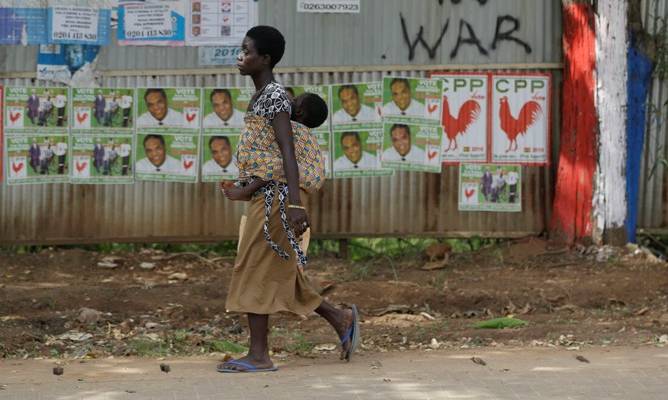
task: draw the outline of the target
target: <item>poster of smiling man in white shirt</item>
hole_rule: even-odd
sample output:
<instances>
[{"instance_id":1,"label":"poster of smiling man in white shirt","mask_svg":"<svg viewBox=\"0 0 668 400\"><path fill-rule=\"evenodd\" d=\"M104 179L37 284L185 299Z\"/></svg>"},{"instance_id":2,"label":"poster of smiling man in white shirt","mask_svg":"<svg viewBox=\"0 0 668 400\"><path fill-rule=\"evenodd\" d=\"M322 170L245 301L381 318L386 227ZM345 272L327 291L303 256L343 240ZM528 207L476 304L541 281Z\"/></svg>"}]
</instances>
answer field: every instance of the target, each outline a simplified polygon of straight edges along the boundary
<instances>
[{"instance_id":1,"label":"poster of smiling man in white shirt","mask_svg":"<svg viewBox=\"0 0 668 400\"><path fill-rule=\"evenodd\" d=\"M381 124L382 94L382 82L375 82L373 83L345 84L332 86L332 121L333 129L344 129L343 127L350 129L368 129L372 127L368 124Z\"/></svg>"},{"instance_id":2,"label":"poster of smiling man in white shirt","mask_svg":"<svg viewBox=\"0 0 668 400\"><path fill-rule=\"evenodd\" d=\"M248 99L243 101L247 94L248 89L224 88L211 88L204 91L205 100L204 101L204 116L202 124L203 128L233 128L240 129L244 123L244 111L248 104Z\"/></svg>"},{"instance_id":3,"label":"poster of smiling man in white shirt","mask_svg":"<svg viewBox=\"0 0 668 400\"><path fill-rule=\"evenodd\" d=\"M371 130L367 131L338 131L334 132L334 143L335 159L333 164L334 178L342 178L372 176L391 175L394 170L381 168L380 159L380 155L382 151L382 130Z\"/></svg>"},{"instance_id":4,"label":"poster of smiling man in white shirt","mask_svg":"<svg viewBox=\"0 0 668 400\"><path fill-rule=\"evenodd\" d=\"M202 170L202 182L218 182L222 180L229 180L238 178L239 172L235 155L236 146L238 142L239 135L221 135L204 138L208 140L203 144L204 152Z\"/></svg>"},{"instance_id":5,"label":"poster of smiling man in white shirt","mask_svg":"<svg viewBox=\"0 0 668 400\"><path fill-rule=\"evenodd\" d=\"M439 80L418 78L385 77L383 81L383 108L382 113L383 117L399 117L408 118L438 122L440 116L441 96L442 84Z\"/></svg>"},{"instance_id":6,"label":"poster of smiling man in white shirt","mask_svg":"<svg viewBox=\"0 0 668 400\"><path fill-rule=\"evenodd\" d=\"M151 133L138 135L137 161L135 165L136 177L139 180L168 181L175 182L186 182L193 183L197 181L198 161L198 149L199 137L195 135L164 135Z\"/></svg>"},{"instance_id":7,"label":"poster of smiling man in white shirt","mask_svg":"<svg viewBox=\"0 0 668 400\"><path fill-rule=\"evenodd\" d=\"M440 151L442 128L438 126L425 124L384 123L384 137L382 159L382 166L399 170L408 170L441 173L441 155Z\"/></svg>"},{"instance_id":8,"label":"poster of smiling man in white shirt","mask_svg":"<svg viewBox=\"0 0 668 400\"><path fill-rule=\"evenodd\" d=\"M138 106L137 128L141 129L150 128L177 128L198 129L200 121L200 97L201 89L193 88L144 88L138 90L138 97L140 100Z\"/></svg>"}]
</instances>

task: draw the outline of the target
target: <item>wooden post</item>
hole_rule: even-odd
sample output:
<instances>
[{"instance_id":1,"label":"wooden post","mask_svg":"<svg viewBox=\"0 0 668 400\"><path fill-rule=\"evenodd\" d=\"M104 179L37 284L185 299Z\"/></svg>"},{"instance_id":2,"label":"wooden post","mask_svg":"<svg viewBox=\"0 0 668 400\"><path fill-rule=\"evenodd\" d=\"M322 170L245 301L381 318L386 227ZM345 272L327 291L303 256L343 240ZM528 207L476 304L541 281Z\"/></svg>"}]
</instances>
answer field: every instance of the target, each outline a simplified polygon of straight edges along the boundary
<instances>
[{"instance_id":1,"label":"wooden post","mask_svg":"<svg viewBox=\"0 0 668 400\"><path fill-rule=\"evenodd\" d=\"M596 104L599 129L599 152L593 205L594 209L594 239L598 242L603 242L615 245L622 245L626 243L626 235L625 224L627 215L626 176L627 147L626 138L627 117L626 112L628 71L627 54L629 46L627 30L628 0L598 0L596 14L596 61L597 79Z\"/></svg>"},{"instance_id":2,"label":"wooden post","mask_svg":"<svg viewBox=\"0 0 668 400\"><path fill-rule=\"evenodd\" d=\"M563 46L565 63L562 102L562 113L559 160L551 225L551 235L553 239L569 243L592 234L592 209L593 181L596 165L597 124L595 102L595 57L596 35L594 28L594 10L590 1L576 0L563 0Z\"/></svg>"},{"instance_id":3,"label":"wooden post","mask_svg":"<svg viewBox=\"0 0 668 400\"><path fill-rule=\"evenodd\" d=\"M349 257L349 244L348 239L339 239L338 245L339 247L339 252L338 257L342 259L347 260Z\"/></svg>"}]
</instances>

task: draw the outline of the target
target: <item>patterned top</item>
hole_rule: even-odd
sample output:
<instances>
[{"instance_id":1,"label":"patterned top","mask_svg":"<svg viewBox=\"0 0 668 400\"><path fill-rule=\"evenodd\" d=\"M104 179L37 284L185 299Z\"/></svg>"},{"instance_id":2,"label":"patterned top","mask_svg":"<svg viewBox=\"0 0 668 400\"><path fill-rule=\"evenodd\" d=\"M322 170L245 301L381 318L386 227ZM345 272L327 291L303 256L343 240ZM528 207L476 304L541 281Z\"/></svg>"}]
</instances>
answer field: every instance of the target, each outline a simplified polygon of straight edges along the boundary
<instances>
[{"instance_id":1,"label":"patterned top","mask_svg":"<svg viewBox=\"0 0 668 400\"><path fill-rule=\"evenodd\" d=\"M242 132L237 148L237 161L239 169L239 180L247 181L254 177L267 181L287 182L283 168L282 154L275 138L275 132L267 119L253 114L249 112L245 118L245 126ZM296 160L298 165L300 187L311 192L320 189L324 183L325 177L325 166L317 138L310 129L299 123L291 121L293 134Z\"/></svg>"},{"instance_id":2,"label":"patterned top","mask_svg":"<svg viewBox=\"0 0 668 400\"><path fill-rule=\"evenodd\" d=\"M261 94L253 104L252 107L252 113L265 118L271 122L280 112L286 112L291 116L291 102L283 86L276 82L271 82L262 89Z\"/></svg>"}]
</instances>

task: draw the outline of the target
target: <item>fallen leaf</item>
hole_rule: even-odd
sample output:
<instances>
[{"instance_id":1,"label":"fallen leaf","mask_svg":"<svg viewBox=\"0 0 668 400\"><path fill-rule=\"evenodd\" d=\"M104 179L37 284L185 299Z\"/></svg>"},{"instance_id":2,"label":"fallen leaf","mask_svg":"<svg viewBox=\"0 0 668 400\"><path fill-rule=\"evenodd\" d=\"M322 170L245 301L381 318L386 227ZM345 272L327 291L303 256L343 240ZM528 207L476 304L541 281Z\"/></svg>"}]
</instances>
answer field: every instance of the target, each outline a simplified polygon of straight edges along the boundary
<instances>
[{"instance_id":1,"label":"fallen leaf","mask_svg":"<svg viewBox=\"0 0 668 400\"><path fill-rule=\"evenodd\" d=\"M487 364L484 360L478 357L471 357L471 361L472 361L476 364L483 366L486 366Z\"/></svg>"},{"instance_id":2,"label":"fallen leaf","mask_svg":"<svg viewBox=\"0 0 668 400\"><path fill-rule=\"evenodd\" d=\"M577 355L576 358L579 361L585 363L590 363L590 361L584 357L580 355Z\"/></svg>"}]
</instances>

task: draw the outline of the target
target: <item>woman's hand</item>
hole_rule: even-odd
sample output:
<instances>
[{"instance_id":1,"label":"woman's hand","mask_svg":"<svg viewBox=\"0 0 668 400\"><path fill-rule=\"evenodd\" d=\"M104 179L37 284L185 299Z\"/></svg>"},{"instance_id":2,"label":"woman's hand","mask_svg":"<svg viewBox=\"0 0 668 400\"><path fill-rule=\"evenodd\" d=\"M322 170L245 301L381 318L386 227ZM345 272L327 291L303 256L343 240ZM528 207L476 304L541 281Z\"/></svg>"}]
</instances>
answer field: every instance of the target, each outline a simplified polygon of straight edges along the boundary
<instances>
[{"instance_id":1,"label":"woman's hand","mask_svg":"<svg viewBox=\"0 0 668 400\"><path fill-rule=\"evenodd\" d=\"M307 214L305 210L298 208L287 208L287 216L288 222L294 233L296 237L300 237L307 229L311 225Z\"/></svg>"}]
</instances>

